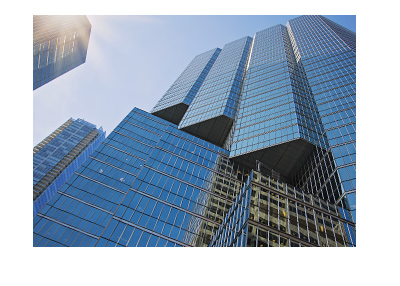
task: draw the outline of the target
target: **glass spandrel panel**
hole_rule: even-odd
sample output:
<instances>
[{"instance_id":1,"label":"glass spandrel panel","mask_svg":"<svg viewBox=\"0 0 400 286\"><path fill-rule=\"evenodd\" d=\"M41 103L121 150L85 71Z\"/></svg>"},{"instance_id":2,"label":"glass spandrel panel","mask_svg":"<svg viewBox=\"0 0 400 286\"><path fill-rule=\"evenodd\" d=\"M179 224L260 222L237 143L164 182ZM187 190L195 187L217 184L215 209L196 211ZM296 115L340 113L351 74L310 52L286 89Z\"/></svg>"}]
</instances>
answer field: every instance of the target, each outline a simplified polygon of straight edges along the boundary
<instances>
[{"instance_id":1,"label":"glass spandrel panel","mask_svg":"<svg viewBox=\"0 0 400 286\"><path fill-rule=\"evenodd\" d=\"M289 199L288 201L289 207L289 216L290 230L290 234L296 237L299 237L299 233L298 224L297 214L296 203L293 201Z\"/></svg>"},{"instance_id":2,"label":"glass spandrel panel","mask_svg":"<svg viewBox=\"0 0 400 286\"><path fill-rule=\"evenodd\" d=\"M268 245L268 231L264 230L263 230L259 228L258 231L258 247L267 247Z\"/></svg>"},{"instance_id":3,"label":"glass spandrel panel","mask_svg":"<svg viewBox=\"0 0 400 286\"><path fill-rule=\"evenodd\" d=\"M281 196L280 195L278 199L279 201L279 228L282 232L289 233L288 218L288 210L287 205L288 207L287 198L282 196Z\"/></svg>"},{"instance_id":4,"label":"glass spandrel panel","mask_svg":"<svg viewBox=\"0 0 400 286\"><path fill-rule=\"evenodd\" d=\"M277 235L271 232L269 232L269 247L279 247L279 235Z\"/></svg>"},{"instance_id":5,"label":"glass spandrel panel","mask_svg":"<svg viewBox=\"0 0 400 286\"><path fill-rule=\"evenodd\" d=\"M270 208L269 209L269 226L273 228L278 229L279 224L278 219L279 221L279 215L278 204L279 206L278 199L278 195L277 195L274 193L270 192L269 203Z\"/></svg>"},{"instance_id":6,"label":"glass spandrel panel","mask_svg":"<svg viewBox=\"0 0 400 286\"><path fill-rule=\"evenodd\" d=\"M306 215L304 205L300 204L297 203L298 221L299 225L299 229L300 239L302 239L306 241L309 241L308 234L308 229Z\"/></svg>"}]
</instances>

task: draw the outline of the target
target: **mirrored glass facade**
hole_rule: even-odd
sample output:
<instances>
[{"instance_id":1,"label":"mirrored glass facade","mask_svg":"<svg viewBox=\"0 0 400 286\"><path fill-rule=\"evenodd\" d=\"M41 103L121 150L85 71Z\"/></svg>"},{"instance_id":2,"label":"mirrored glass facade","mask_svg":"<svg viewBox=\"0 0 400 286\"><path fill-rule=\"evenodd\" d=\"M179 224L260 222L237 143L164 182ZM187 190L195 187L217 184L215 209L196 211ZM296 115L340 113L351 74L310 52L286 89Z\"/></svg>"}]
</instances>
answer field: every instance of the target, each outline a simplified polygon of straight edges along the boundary
<instances>
[{"instance_id":1,"label":"mirrored glass facade","mask_svg":"<svg viewBox=\"0 0 400 286\"><path fill-rule=\"evenodd\" d=\"M199 55L189 65L153 109L151 114L136 108L131 111L40 212L34 218L34 246L161 246L310 247L352 247L356 245L355 216L355 34L322 16L302 16L289 21L286 26L277 25L256 33L253 38L245 37Z\"/></svg>"},{"instance_id":2,"label":"mirrored glass facade","mask_svg":"<svg viewBox=\"0 0 400 286\"><path fill-rule=\"evenodd\" d=\"M56 192L72 175L79 167L100 144L105 138L106 134L101 127L99 128L92 124L81 119L75 120L71 118L33 148L33 215L35 216L40 209L47 203Z\"/></svg>"},{"instance_id":3,"label":"mirrored glass facade","mask_svg":"<svg viewBox=\"0 0 400 286\"><path fill-rule=\"evenodd\" d=\"M205 80L198 93L179 124L179 129L194 133L199 137L209 141L217 145L222 146L225 141L230 129L237 110L240 98L243 81L244 72L246 67L252 41L251 37L246 37L232 42L225 45L216 61Z\"/></svg>"},{"instance_id":4,"label":"mirrored glass facade","mask_svg":"<svg viewBox=\"0 0 400 286\"><path fill-rule=\"evenodd\" d=\"M233 202L243 183L243 175L246 171L230 161L226 150L177 129L175 125L138 109L134 109L105 140L34 218L34 246L207 246Z\"/></svg>"},{"instance_id":5,"label":"mirrored glass facade","mask_svg":"<svg viewBox=\"0 0 400 286\"><path fill-rule=\"evenodd\" d=\"M221 49L217 48L196 56L174 83L154 107L151 112L153 114L176 124L180 122L187 109L193 100L203 82L221 51Z\"/></svg>"},{"instance_id":6,"label":"mirrored glass facade","mask_svg":"<svg viewBox=\"0 0 400 286\"><path fill-rule=\"evenodd\" d=\"M232 141L230 146L231 156L243 164L249 163L254 165L255 160L259 160L279 173L281 177L290 182L307 156L311 153L315 145L326 147L325 137L319 140L323 131L323 127L306 79L302 66L297 64L286 27L281 24L256 33L248 69L246 73L240 107L235 123Z\"/></svg>"},{"instance_id":7,"label":"mirrored glass facade","mask_svg":"<svg viewBox=\"0 0 400 286\"><path fill-rule=\"evenodd\" d=\"M318 112L325 129L323 134L327 137L328 149L317 149L304 165L295 180L296 185L308 192L314 193L329 201L334 202L341 206L343 213L350 219L356 220L356 92L356 33L345 28L322 16L302 16L289 21L287 25L291 40L297 60L304 68L311 91L317 105Z\"/></svg>"},{"instance_id":8,"label":"mirrored glass facade","mask_svg":"<svg viewBox=\"0 0 400 286\"><path fill-rule=\"evenodd\" d=\"M33 90L34 90L54 79L85 62L91 29L91 25L86 16L67 16L61 15L53 16L42 15L38 16L33 16Z\"/></svg>"}]
</instances>

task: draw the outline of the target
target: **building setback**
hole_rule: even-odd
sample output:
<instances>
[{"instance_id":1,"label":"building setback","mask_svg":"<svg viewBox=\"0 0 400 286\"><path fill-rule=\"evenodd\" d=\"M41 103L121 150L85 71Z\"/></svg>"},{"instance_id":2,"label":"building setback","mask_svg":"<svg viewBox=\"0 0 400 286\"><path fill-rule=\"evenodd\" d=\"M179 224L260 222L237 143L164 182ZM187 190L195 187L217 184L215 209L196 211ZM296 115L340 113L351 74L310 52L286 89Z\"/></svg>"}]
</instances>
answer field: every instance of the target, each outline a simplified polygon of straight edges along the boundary
<instances>
[{"instance_id":1,"label":"building setback","mask_svg":"<svg viewBox=\"0 0 400 286\"><path fill-rule=\"evenodd\" d=\"M33 215L35 216L38 212L51 198L56 192L71 176L78 168L102 142L105 138L105 133L100 126L98 130L95 125L80 119L75 120L71 118L68 120L42 141L34 147L33 152Z\"/></svg>"},{"instance_id":2,"label":"building setback","mask_svg":"<svg viewBox=\"0 0 400 286\"><path fill-rule=\"evenodd\" d=\"M134 108L34 218L34 246L281 246L355 246L355 60L355 34L321 16L302 16L289 21L286 26L277 25L225 45L223 49L214 49L197 56L184 71L150 113Z\"/></svg>"},{"instance_id":3,"label":"building setback","mask_svg":"<svg viewBox=\"0 0 400 286\"><path fill-rule=\"evenodd\" d=\"M33 16L33 90L38 88L63 74L80 65L86 61L86 57L91 29L91 25L86 16L50 16L43 15L39 16Z\"/></svg>"}]
</instances>

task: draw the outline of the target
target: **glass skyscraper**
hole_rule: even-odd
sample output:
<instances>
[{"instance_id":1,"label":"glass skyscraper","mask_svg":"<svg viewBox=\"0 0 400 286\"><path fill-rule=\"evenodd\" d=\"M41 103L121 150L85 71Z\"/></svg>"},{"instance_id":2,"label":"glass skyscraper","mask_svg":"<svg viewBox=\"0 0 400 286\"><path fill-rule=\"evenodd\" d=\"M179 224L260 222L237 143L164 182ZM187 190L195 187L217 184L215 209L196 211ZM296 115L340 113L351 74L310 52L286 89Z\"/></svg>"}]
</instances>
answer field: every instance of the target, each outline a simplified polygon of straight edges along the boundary
<instances>
[{"instance_id":1,"label":"glass skyscraper","mask_svg":"<svg viewBox=\"0 0 400 286\"><path fill-rule=\"evenodd\" d=\"M56 192L72 175L99 145L105 138L105 133L101 127L97 129L95 125L80 119L75 120L71 118L33 148L33 215L35 216L40 209L49 201Z\"/></svg>"},{"instance_id":2,"label":"glass skyscraper","mask_svg":"<svg viewBox=\"0 0 400 286\"><path fill-rule=\"evenodd\" d=\"M39 16L33 16L33 90L34 90L85 62L91 29L91 25L86 16L51 16L41 15Z\"/></svg>"},{"instance_id":3,"label":"glass skyscraper","mask_svg":"<svg viewBox=\"0 0 400 286\"><path fill-rule=\"evenodd\" d=\"M355 34L321 16L302 16L289 21L286 26L277 25L258 32L253 37L245 37L199 55L187 67L150 113L134 108L34 218L34 246L255 246L259 247L276 246L356 246L355 219Z\"/></svg>"}]
</instances>

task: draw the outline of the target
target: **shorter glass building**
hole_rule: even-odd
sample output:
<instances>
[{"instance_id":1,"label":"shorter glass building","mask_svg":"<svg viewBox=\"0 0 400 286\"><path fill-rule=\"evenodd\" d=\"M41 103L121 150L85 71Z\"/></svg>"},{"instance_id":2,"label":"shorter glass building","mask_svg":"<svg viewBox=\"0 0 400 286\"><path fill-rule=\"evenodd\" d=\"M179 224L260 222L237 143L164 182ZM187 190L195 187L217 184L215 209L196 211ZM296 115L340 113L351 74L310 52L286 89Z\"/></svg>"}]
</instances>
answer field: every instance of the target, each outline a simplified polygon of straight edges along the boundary
<instances>
[{"instance_id":1,"label":"shorter glass building","mask_svg":"<svg viewBox=\"0 0 400 286\"><path fill-rule=\"evenodd\" d=\"M126 117L40 211L34 218L34 246L207 246L233 202L243 183L241 174L246 172L228 161L228 151L179 130L176 125L135 108Z\"/></svg>"},{"instance_id":2,"label":"shorter glass building","mask_svg":"<svg viewBox=\"0 0 400 286\"><path fill-rule=\"evenodd\" d=\"M79 167L100 144L105 138L105 133L100 126L98 130L95 125L80 119L75 120L71 118L62 125L42 141L34 147L33 152L33 215L35 216L40 209L47 203L56 192L71 176Z\"/></svg>"},{"instance_id":3,"label":"shorter glass building","mask_svg":"<svg viewBox=\"0 0 400 286\"><path fill-rule=\"evenodd\" d=\"M86 57L91 29L91 25L86 16L66 16L62 15L54 16L41 15L39 16L33 16L33 90L34 90L76 67L82 64L86 61Z\"/></svg>"}]
</instances>

